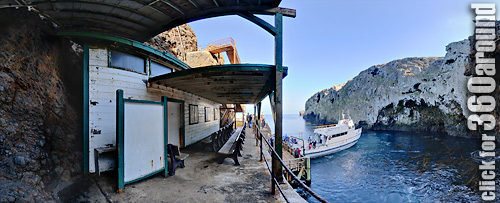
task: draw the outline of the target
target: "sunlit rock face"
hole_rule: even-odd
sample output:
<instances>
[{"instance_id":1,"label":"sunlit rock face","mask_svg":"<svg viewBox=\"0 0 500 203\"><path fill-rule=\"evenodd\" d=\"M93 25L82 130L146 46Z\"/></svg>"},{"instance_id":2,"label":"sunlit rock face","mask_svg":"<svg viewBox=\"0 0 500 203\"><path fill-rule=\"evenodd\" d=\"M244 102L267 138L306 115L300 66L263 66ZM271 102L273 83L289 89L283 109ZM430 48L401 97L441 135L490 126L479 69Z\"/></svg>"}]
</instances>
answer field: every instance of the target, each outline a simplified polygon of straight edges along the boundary
<instances>
[{"instance_id":1,"label":"sunlit rock face","mask_svg":"<svg viewBox=\"0 0 500 203\"><path fill-rule=\"evenodd\" d=\"M387 63L373 66L363 71L357 76L343 84L319 91L308 99L305 105L304 118L311 122L324 124L337 122L342 111L347 114L359 125L369 129L378 130L423 131L440 131L459 136L470 136L466 130L466 117L470 114L467 110L467 81L469 77L464 75L465 69L469 62L470 46L469 39L449 44L446 48L446 57L413 57L395 60Z\"/></svg>"},{"instance_id":2,"label":"sunlit rock face","mask_svg":"<svg viewBox=\"0 0 500 203\"><path fill-rule=\"evenodd\" d=\"M194 32L188 24L184 24L169 30L163 32L159 34L144 43L155 48L161 51L165 51L171 54L181 60L186 62L186 57L187 53L197 51L198 48L196 36Z\"/></svg>"}]
</instances>

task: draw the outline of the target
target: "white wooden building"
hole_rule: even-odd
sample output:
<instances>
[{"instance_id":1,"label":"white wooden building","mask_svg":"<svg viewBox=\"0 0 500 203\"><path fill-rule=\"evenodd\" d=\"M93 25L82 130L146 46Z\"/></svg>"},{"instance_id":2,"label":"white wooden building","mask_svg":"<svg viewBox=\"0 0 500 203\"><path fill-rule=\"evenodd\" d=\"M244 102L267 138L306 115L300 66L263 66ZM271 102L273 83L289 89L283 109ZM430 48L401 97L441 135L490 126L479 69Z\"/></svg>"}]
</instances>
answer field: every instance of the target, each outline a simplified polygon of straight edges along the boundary
<instances>
[{"instance_id":1,"label":"white wooden building","mask_svg":"<svg viewBox=\"0 0 500 203\"><path fill-rule=\"evenodd\" d=\"M169 97L168 108L168 143L183 147L187 146L203 139L219 129L220 103L180 90L153 84L147 82L151 77L182 70L179 66L167 65L167 61L162 56L156 56L152 53L142 54L146 50L129 47L123 51L118 47L113 47L98 45L90 45L89 49L88 70L89 89L88 93L89 103L89 126L88 130L89 140L89 172L95 172L94 148L116 146L116 91L122 88L125 98L141 100L159 101L163 95ZM102 157L99 164L102 171L114 168L115 159L111 157Z\"/></svg>"}]
</instances>

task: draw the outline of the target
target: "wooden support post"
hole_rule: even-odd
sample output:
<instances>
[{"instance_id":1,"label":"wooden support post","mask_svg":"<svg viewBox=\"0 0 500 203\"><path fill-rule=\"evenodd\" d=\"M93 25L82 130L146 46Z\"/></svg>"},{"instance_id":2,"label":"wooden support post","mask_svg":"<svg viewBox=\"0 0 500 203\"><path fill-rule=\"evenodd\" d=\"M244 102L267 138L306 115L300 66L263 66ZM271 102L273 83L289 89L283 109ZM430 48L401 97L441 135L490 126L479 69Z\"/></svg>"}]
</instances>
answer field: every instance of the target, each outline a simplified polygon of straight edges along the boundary
<instances>
[{"instance_id":1,"label":"wooden support post","mask_svg":"<svg viewBox=\"0 0 500 203\"><path fill-rule=\"evenodd\" d=\"M165 177L169 176L168 175L168 152L167 148L168 142L168 100L166 96L162 96L161 99L162 104L163 102L164 116L164 120L163 124L164 128L164 166L165 167L163 175Z\"/></svg>"},{"instance_id":2,"label":"wooden support post","mask_svg":"<svg viewBox=\"0 0 500 203\"><path fill-rule=\"evenodd\" d=\"M256 125L255 126L257 119L255 116L257 115L256 111L256 107L254 104L254 113L252 117L253 118L252 125L252 129L253 127L255 132L255 128L254 128Z\"/></svg>"},{"instance_id":3,"label":"wooden support post","mask_svg":"<svg viewBox=\"0 0 500 203\"><path fill-rule=\"evenodd\" d=\"M257 110L257 105L254 104L254 113L255 117L254 121L255 125L254 124L255 128L253 129L254 131L254 135L256 142L256 146L258 146L258 132L257 128L259 127L259 118Z\"/></svg>"},{"instance_id":4,"label":"wooden support post","mask_svg":"<svg viewBox=\"0 0 500 203\"><path fill-rule=\"evenodd\" d=\"M123 150L124 142L124 107L123 90L119 89L116 92L116 135L117 147L118 159L117 163L118 163L117 169L118 173L118 193L122 193L123 191L125 182L124 181L124 148Z\"/></svg>"},{"instance_id":5,"label":"wooden support post","mask_svg":"<svg viewBox=\"0 0 500 203\"><path fill-rule=\"evenodd\" d=\"M88 44L84 44L84 48L83 71L83 91L82 89L83 97L83 172L88 174L89 170L89 46Z\"/></svg>"},{"instance_id":6,"label":"wooden support post","mask_svg":"<svg viewBox=\"0 0 500 203\"><path fill-rule=\"evenodd\" d=\"M283 14L277 13L275 17L276 36L275 37L275 57L276 73L275 84L276 84L274 94L276 118L275 125L275 149L279 157L282 158L282 116L283 96L282 90L283 68L283 38L282 34L283 30L282 28L283 22ZM282 167L278 159L275 159L274 162L275 174L274 174L278 183L283 183Z\"/></svg>"}]
</instances>

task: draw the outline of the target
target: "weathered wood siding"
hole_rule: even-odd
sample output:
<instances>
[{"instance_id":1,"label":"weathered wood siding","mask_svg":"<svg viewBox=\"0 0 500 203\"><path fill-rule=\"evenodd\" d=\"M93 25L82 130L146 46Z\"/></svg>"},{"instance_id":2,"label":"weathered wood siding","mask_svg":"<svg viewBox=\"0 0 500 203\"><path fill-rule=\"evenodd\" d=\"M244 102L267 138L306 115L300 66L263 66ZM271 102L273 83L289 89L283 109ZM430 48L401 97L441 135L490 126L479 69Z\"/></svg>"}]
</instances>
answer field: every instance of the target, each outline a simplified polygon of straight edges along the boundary
<instances>
[{"instance_id":1,"label":"weathered wood siding","mask_svg":"<svg viewBox=\"0 0 500 203\"><path fill-rule=\"evenodd\" d=\"M89 129L89 168L90 172L95 172L94 159L94 148L103 147L110 145L116 146L116 90L121 88L124 92L124 97L134 99L143 100L160 101L162 96L184 101L185 146L192 144L206 137L219 129L219 115L214 121L213 112L213 108L219 108L219 104L204 98L178 90L161 86L148 87L144 81L148 80L148 75L142 74L120 69L108 67L108 50L104 48L91 47L89 51ZM199 115L199 123L190 125L189 122L189 104L198 105ZM113 160L109 159L103 159L100 163L101 168L106 169L113 166ZM205 111L204 107L209 107L211 112L209 121L205 123Z\"/></svg>"}]
</instances>

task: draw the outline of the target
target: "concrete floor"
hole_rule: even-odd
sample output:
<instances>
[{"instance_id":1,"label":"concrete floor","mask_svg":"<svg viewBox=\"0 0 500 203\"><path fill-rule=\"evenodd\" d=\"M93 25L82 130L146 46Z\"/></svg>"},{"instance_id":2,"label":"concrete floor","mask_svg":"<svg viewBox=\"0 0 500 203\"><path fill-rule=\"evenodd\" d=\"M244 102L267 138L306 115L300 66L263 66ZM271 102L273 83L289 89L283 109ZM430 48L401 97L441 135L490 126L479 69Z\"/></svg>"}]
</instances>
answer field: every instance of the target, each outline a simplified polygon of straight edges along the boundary
<instances>
[{"instance_id":1,"label":"concrete floor","mask_svg":"<svg viewBox=\"0 0 500 203\"><path fill-rule=\"evenodd\" d=\"M117 184L116 173L110 172L98 178L93 175L81 178L71 185L59 192L59 197L62 202L285 202L280 194L273 196L270 192L271 185L270 180L270 174L264 162L259 162L259 147L255 147L255 139L251 129L247 128L246 139L242 155L239 159L241 166L234 166L233 159L227 158L222 165L217 163L218 154L206 148L204 150L201 144L195 144L180 151L190 155L185 161L186 168L178 168L174 176L163 177L162 175L157 175L138 182L126 185L123 194L117 194ZM291 202L306 202L287 184L281 184L285 189L285 193Z\"/></svg>"}]
</instances>

